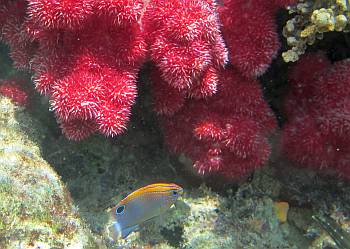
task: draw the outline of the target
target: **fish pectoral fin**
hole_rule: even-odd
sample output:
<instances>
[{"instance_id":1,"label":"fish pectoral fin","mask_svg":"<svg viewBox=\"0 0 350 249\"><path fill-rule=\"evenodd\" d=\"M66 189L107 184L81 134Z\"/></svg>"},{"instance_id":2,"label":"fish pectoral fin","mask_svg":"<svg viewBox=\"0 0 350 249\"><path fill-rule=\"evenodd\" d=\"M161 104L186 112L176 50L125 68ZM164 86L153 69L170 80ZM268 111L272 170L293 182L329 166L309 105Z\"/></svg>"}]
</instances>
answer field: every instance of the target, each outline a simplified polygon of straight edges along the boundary
<instances>
[{"instance_id":1,"label":"fish pectoral fin","mask_svg":"<svg viewBox=\"0 0 350 249\"><path fill-rule=\"evenodd\" d=\"M128 228L123 229L121 235L124 240L129 234L138 230L140 229L138 228L140 228L138 224L130 227L126 227Z\"/></svg>"}]
</instances>

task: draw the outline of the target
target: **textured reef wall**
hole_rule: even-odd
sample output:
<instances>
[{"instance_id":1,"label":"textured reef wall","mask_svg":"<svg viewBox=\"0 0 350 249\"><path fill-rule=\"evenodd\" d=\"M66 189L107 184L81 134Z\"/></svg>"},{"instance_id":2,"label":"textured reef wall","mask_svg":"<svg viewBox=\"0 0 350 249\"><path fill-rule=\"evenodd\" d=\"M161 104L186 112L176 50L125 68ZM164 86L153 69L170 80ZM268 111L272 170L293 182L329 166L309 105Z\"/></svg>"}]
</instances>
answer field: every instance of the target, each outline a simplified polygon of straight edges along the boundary
<instances>
[{"instance_id":1,"label":"textured reef wall","mask_svg":"<svg viewBox=\"0 0 350 249\"><path fill-rule=\"evenodd\" d=\"M58 175L42 157L40 149L40 142L45 134L45 128L25 113L23 108L15 105L10 99L0 96L0 213L0 248L96 248L90 233L79 216L68 191Z\"/></svg>"},{"instance_id":2,"label":"textured reef wall","mask_svg":"<svg viewBox=\"0 0 350 249\"><path fill-rule=\"evenodd\" d=\"M137 125L115 143L102 137L93 137L79 143L67 141L63 136L57 136L34 119L26 109L16 106L7 98L1 97L1 134L2 138L1 151L1 198L2 221L0 231L3 238L1 246L5 248L17 248L19 244L25 248L47 248L44 246L74 248L151 248L168 249L181 248L196 249L233 248L304 248L321 249L326 245L332 248L335 244L326 231L321 230L311 218L312 214L325 213L340 223L344 229L350 229L350 224L347 220L349 193L349 186L334 178L321 178L314 173L302 171L288 167L284 161L274 160L276 164L255 173L251 181L245 183L238 188L227 187L220 195L204 186L195 186L183 179L180 169L165 152L155 134L159 134L149 124ZM125 240L113 242L107 236L105 228L110 221L108 213L103 208L114 204L131 191L150 182L155 182L160 180L177 182L185 188L185 195L169 212L153 221L143 225L140 231L131 235ZM288 200L290 206L289 211L279 208L282 200ZM43 160L42 156L55 166L55 171ZM280 214L287 215L286 221L280 218ZM153 141L153 146L149 147L149 141ZM72 206L72 200L79 208ZM63 178L57 177L56 170ZM40 115L49 115L48 111Z\"/></svg>"}]
</instances>

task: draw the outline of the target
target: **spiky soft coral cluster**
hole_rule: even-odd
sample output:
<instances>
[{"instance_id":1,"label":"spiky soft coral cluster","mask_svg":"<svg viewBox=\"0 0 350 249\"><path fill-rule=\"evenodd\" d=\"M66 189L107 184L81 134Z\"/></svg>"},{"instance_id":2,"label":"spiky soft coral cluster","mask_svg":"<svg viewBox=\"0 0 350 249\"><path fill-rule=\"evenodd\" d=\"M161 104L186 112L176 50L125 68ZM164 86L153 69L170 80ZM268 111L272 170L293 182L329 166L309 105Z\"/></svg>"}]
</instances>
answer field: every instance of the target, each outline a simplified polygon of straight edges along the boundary
<instances>
[{"instance_id":1,"label":"spiky soft coral cluster","mask_svg":"<svg viewBox=\"0 0 350 249\"><path fill-rule=\"evenodd\" d=\"M130 1L90 0L86 1L58 0L5 1L0 17L5 22L2 37L10 46L13 53L13 58L18 67L31 68L35 73L35 83L38 91L50 96L52 108L55 112L65 134L71 139L81 139L96 131L112 136L121 132L125 127L136 93L135 80L138 69L145 57L146 49L145 37L149 44L150 56L157 66L162 78L181 95L199 98L214 94L217 89L218 79L217 70L227 62L227 52L219 30L219 23L214 2L202 0L164 1L155 0L149 1L136 0Z\"/></svg>"},{"instance_id":2,"label":"spiky soft coral cluster","mask_svg":"<svg viewBox=\"0 0 350 249\"><path fill-rule=\"evenodd\" d=\"M163 15L151 25L154 29L151 38L151 54L158 68L152 72L153 92L156 112L162 116L166 139L171 149L177 153L183 153L192 160L197 171L203 174L213 172L232 178L244 176L265 163L270 153L270 149L267 138L276 125L270 109L264 101L258 84L250 78L255 78L265 72L280 47L274 18L277 10L295 2L291 0L271 0L267 1L257 0L244 1L240 0L228 0L218 7L223 27L224 36L230 52L230 62L235 69L223 70L219 68L227 59L227 54L222 45L220 38L213 39L209 34L217 34L217 22L212 15L208 14L207 18L201 17L199 23L184 17L191 16L198 12L191 10L188 14L182 6L169 12L164 20L179 20L177 26L172 27L172 22L162 23ZM190 39L203 35L197 30L201 25L213 29L204 36L200 45ZM210 47L215 54L210 56L201 44L209 39ZM212 1L207 1L206 10L208 6L216 8ZM208 73L202 74L202 68L206 68ZM188 71L196 77L187 77ZM168 7L175 4L163 4ZM199 84L196 75L200 75ZM192 4L200 2L194 0ZM200 57L196 58L196 52ZM178 49L180 44L182 50ZM213 95L217 90L218 94ZM168 50L163 48L173 48ZM211 13L207 11L202 13Z\"/></svg>"},{"instance_id":3,"label":"spiky soft coral cluster","mask_svg":"<svg viewBox=\"0 0 350 249\"><path fill-rule=\"evenodd\" d=\"M79 140L97 131L109 136L117 135L123 131L129 118L131 108L136 96L136 78L138 69L145 59L146 44L138 21L141 15L143 1L113 1L31 0L26 2L20 1L9 1L2 9L0 18L4 19L2 38L9 44L13 52L18 48L30 47L32 49L23 49L27 54L20 56L12 56L16 63L25 67L30 67L35 73L34 81L39 92L50 96L52 110L54 110L64 132L69 138Z\"/></svg>"},{"instance_id":4,"label":"spiky soft coral cluster","mask_svg":"<svg viewBox=\"0 0 350 249\"><path fill-rule=\"evenodd\" d=\"M25 0L11 1L7 0L3 0L0 4L0 40L5 42L9 45L11 58L12 58L16 67L22 69L29 69L30 60L36 48L36 45L31 39L25 30L23 24L25 21L26 13L26 7L27 5Z\"/></svg>"},{"instance_id":5,"label":"spiky soft coral cluster","mask_svg":"<svg viewBox=\"0 0 350 249\"><path fill-rule=\"evenodd\" d=\"M261 92L256 83L239 75L255 77L262 73L270 62L279 46L272 18L277 8L292 0L247 1L235 0L225 2L222 20L230 47L236 38L236 46L231 48L231 62L240 72L235 69L224 72L220 72L228 59L228 54L219 30L220 25L215 0L190 0L172 1L152 0L148 1L138 0L113 1L109 0L29 0L5 1L6 5L0 16L5 21L3 38L14 49L19 47L27 53L15 60L20 65L31 68L35 73L35 86L41 93L49 95L52 107L66 135L73 139L81 139L96 131L112 136L121 132L125 127L136 93L135 80L138 69L145 58L146 49L156 66L152 73L156 112L165 115L165 123L171 124L168 138L172 141L174 137L191 137L192 142L198 146L190 147L186 144L178 145L170 142L178 152L184 151L195 163L198 170L205 173L211 170L229 177L243 175L265 162L270 151L265 138L274 125L268 125L265 130L265 122L273 123L270 111L262 99ZM181 135L182 124L187 124L187 131ZM243 82L250 87L245 88L236 82ZM221 88L221 94L214 95ZM236 92L235 87L242 90ZM20 8L15 7L20 3Z\"/></svg>"},{"instance_id":6,"label":"spiky soft coral cluster","mask_svg":"<svg viewBox=\"0 0 350 249\"><path fill-rule=\"evenodd\" d=\"M255 78L261 75L265 72L276 55L280 47L277 31L277 26L275 20L276 11L280 8L286 7L297 2L294 0L224 0L222 5L219 9L220 16L223 26L223 34L229 50L230 61L241 73L247 77Z\"/></svg>"},{"instance_id":7,"label":"spiky soft coral cluster","mask_svg":"<svg viewBox=\"0 0 350 249\"><path fill-rule=\"evenodd\" d=\"M299 60L292 70L289 77L290 86L291 90L286 99L286 113L288 117L288 123L283 127L282 140L282 147L287 157L301 165L318 169L329 169L337 171L346 178L350 178L350 142L349 138L350 134L350 74L349 70L350 64L350 60L338 61L332 65L323 53L316 54L307 54Z\"/></svg>"},{"instance_id":8,"label":"spiky soft coral cluster","mask_svg":"<svg viewBox=\"0 0 350 249\"><path fill-rule=\"evenodd\" d=\"M143 19L147 33L147 39L150 46L150 56L157 68L153 73L154 78L159 78L155 91L159 91L157 95L166 94L164 89L168 89L176 94L179 101L175 100L176 105L172 104L172 108L161 105L157 105L156 110L161 113L166 113L173 112L179 108L184 101L179 99L182 97L191 96L197 98L201 98L212 95L217 91L218 79L218 69L226 63L228 58L227 51L219 30L220 26L216 11L215 1L195 0L170 1L152 0L148 6Z\"/></svg>"},{"instance_id":9,"label":"spiky soft coral cluster","mask_svg":"<svg viewBox=\"0 0 350 249\"><path fill-rule=\"evenodd\" d=\"M276 126L275 117L262 97L262 92L259 85L256 81L247 79L243 77L234 69L228 69L220 73L220 86L217 94L207 99L199 100L188 100L182 109L171 116L163 116L162 122L164 129L166 140L172 150L177 153L182 153L191 158L197 171L201 174L213 173L222 175L228 178L240 178L245 176L250 173L255 169L262 166L268 159L270 152L270 148L267 137Z\"/></svg>"}]
</instances>

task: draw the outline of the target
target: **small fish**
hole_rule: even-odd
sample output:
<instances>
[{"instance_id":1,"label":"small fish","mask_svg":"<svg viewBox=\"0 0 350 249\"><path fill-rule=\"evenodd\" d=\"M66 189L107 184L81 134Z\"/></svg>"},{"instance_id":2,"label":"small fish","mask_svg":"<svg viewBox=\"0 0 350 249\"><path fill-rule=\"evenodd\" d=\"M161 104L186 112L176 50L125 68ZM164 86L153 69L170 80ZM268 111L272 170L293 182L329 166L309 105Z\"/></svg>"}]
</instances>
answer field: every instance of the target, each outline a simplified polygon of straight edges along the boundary
<instances>
[{"instance_id":1,"label":"small fish","mask_svg":"<svg viewBox=\"0 0 350 249\"><path fill-rule=\"evenodd\" d=\"M349 234L340 227L332 218L324 216L324 217L313 215L312 218L329 234L339 248L344 249L350 249L350 238Z\"/></svg>"},{"instance_id":2,"label":"small fish","mask_svg":"<svg viewBox=\"0 0 350 249\"><path fill-rule=\"evenodd\" d=\"M119 238L126 238L131 233L138 230L140 225L146 221L158 216L169 209L183 193L183 189L178 185L171 183L156 183L138 189L119 202L111 211L113 221L109 228L109 232L112 236L111 237L115 240Z\"/></svg>"}]
</instances>

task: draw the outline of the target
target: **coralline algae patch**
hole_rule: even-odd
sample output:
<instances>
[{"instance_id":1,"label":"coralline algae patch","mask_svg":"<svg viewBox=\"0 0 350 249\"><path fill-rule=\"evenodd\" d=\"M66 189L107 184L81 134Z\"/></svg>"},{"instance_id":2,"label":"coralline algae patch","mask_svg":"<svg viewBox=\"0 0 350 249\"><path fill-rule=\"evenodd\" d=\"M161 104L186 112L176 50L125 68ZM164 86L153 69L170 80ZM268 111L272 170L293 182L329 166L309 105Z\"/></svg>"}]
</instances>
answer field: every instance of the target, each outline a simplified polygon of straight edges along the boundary
<instances>
[{"instance_id":1,"label":"coralline algae patch","mask_svg":"<svg viewBox=\"0 0 350 249\"><path fill-rule=\"evenodd\" d=\"M223 210L221 209L222 198L203 186L197 193L195 192L184 201L188 205L190 212L189 218L185 219L184 228L184 233L183 235L185 248L213 248L217 247L222 248L235 248L236 242L231 225L222 219L225 215L229 215L230 213L228 209Z\"/></svg>"},{"instance_id":2,"label":"coralline algae patch","mask_svg":"<svg viewBox=\"0 0 350 249\"><path fill-rule=\"evenodd\" d=\"M25 113L23 108L15 106L11 100L0 96L0 201L0 248L86 248L95 248L92 242L92 236L79 218L72 204L70 196L59 177L41 156L39 147L34 138L37 130L41 127Z\"/></svg>"}]
</instances>

